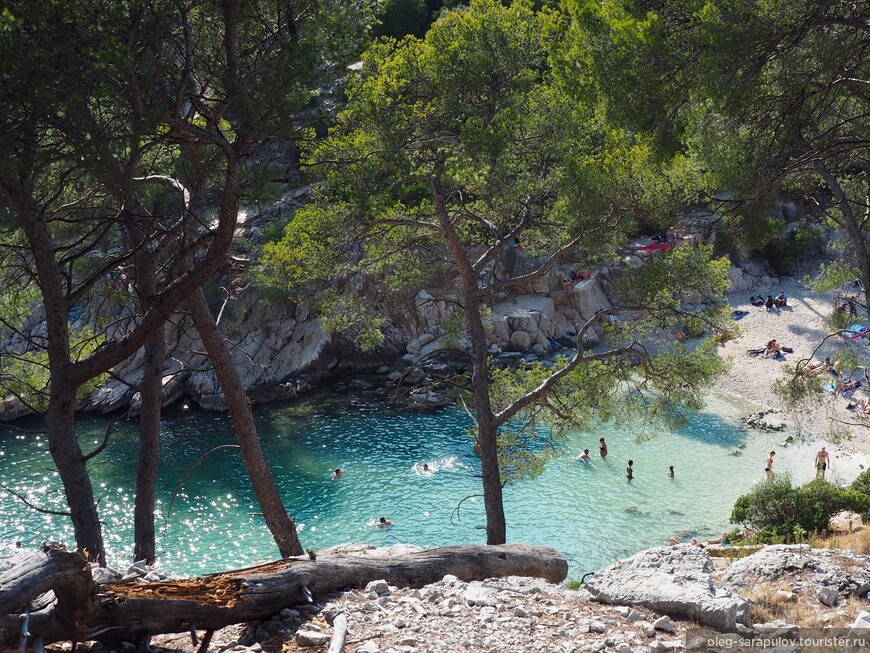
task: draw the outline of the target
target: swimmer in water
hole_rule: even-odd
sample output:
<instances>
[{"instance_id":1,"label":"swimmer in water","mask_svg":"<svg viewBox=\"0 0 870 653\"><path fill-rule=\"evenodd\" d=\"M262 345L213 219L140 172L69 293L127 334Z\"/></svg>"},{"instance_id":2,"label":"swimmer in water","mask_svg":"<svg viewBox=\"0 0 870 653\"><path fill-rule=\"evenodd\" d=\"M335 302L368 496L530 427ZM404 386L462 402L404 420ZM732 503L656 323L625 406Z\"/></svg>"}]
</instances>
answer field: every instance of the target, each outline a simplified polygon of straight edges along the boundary
<instances>
[{"instance_id":1,"label":"swimmer in water","mask_svg":"<svg viewBox=\"0 0 870 653\"><path fill-rule=\"evenodd\" d=\"M343 476L343 472L340 468L336 468L332 473L332 479L334 480L339 478Z\"/></svg>"},{"instance_id":2,"label":"swimmer in water","mask_svg":"<svg viewBox=\"0 0 870 653\"><path fill-rule=\"evenodd\" d=\"M378 519L377 527L382 528L388 528L392 526L392 522L384 517L382 516Z\"/></svg>"},{"instance_id":3,"label":"swimmer in water","mask_svg":"<svg viewBox=\"0 0 870 653\"><path fill-rule=\"evenodd\" d=\"M589 449L584 449L583 453L575 459L581 462L590 462Z\"/></svg>"}]
</instances>

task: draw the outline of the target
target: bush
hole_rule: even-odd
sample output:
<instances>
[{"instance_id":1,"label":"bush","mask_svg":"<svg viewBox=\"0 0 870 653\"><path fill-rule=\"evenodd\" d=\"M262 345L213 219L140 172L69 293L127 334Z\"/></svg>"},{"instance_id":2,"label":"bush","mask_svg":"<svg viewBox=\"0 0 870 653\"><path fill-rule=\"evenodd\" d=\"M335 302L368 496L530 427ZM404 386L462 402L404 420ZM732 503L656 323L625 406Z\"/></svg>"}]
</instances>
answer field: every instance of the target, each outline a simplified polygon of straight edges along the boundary
<instances>
[{"instance_id":1,"label":"bush","mask_svg":"<svg viewBox=\"0 0 870 653\"><path fill-rule=\"evenodd\" d=\"M797 499L796 489L792 485L790 476L783 474L765 480L755 485L748 494L740 496L735 503L730 519L731 523L750 525L757 530L766 530L782 537L790 533L795 522Z\"/></svg>"},{"instance_id":2,"label":"bush","mask_svg":"<svg viewBox=\"0 0 870 653\"><path fill-rule=\"evenodd\" d=\"M828 529L830 517L843 510L851 510L862 513L870 511L870 496L853 488L846 490L838 487L820 478L797 488L793 487L789 475L780 475L755 485L749 493L738 498L732 511L731 522L750 525L754 528L767 532L771 537L788 537L800 533L810 533Z\"/></svg>"}]
</instances>

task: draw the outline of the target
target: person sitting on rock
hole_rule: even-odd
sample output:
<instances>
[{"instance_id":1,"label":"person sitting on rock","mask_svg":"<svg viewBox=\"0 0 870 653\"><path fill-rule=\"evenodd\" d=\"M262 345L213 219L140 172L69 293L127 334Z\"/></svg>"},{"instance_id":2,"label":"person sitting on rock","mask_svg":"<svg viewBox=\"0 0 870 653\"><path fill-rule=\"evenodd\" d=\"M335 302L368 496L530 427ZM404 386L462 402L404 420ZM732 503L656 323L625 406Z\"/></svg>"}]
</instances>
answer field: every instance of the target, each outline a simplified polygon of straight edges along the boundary
<instances>
[{"instance_id":1,"label":"person sitting on rock","mask_svg":"<svg viewBox=\"0 0 870 653\"><path fill-rule=\"evenodd\" d=\"M776 307L775 301L772 295L768 295L766 300L764 304L765 308L769 311L775 311Z\"/></svg>"}]
</instances>

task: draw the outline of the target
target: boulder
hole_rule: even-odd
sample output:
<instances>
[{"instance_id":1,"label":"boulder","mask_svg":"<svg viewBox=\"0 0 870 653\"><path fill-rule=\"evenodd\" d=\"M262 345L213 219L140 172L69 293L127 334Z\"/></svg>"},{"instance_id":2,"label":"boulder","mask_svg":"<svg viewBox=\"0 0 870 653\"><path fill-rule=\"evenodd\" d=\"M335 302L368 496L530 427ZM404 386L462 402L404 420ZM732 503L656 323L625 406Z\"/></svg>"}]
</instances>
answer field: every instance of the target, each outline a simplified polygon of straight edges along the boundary
<instances>
[{"instance_id":1,"label":"boulder","mask_svg":"<svg viewBox=\"0 0 870 653\"><path fill-rule=\"evenodd\" d=\"M661 613L693 619L700 624L722 630L734 630L738 622L745 623L749 602L735 593L714 587L712 577L714 569L707 552L700 548L688 545L671 547L659 547L646 550L596 573L585 586L593 600L610 604L638 604Z\"/></svg>"},{"instance_id":2,"label":"boulder","mask_svg":"<svg viewBox=\"0 0 870 653\"><path fill-rule=\"evenodd\" d=\"M516 331L511 334L510 343L512 347L521 352L526 352L530 350L531 346L531 338L529 334L524 331Z\"/></svg>"},{"instance_id":3,"label":"boulder","mask_svg":"<svg viewBox=\"0 0 870 653\"><path fill-rule=\"evenodd\" d=\"M812 583L818 593L822 587L846 595L866 596L870 590L870 557L843 550L813 549L805 545L773 545L732 563L724 573L722 580L726 585L737 590L754 587L760 582L769 582L785 579L792 581L798 575ZM833 595L827 591L823 594L829 601Z\"/></svg>"},{"instance_id":4,"label":"boulder","mask_svg":"<svg viewBox=\"0 0 870 653\"><path fill-rule=\"evenodd\" d=\"M408 407L417 410L428 410L443 407L452 403L452 398L447 394L430 390L423 390L425 391L415 392L408 397Z\"/></svg>"}]
</instances>

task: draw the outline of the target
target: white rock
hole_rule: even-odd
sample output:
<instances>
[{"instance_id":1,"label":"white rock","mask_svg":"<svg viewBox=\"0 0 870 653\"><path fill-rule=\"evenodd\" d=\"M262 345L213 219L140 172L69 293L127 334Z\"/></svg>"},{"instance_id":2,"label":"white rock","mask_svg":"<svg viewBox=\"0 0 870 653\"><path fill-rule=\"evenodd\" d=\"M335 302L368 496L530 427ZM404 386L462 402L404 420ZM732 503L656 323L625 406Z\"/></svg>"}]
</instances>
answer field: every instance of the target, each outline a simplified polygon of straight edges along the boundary
<instances>
[{"instance_id":1,"label":"white rock","mask_svg":"<svg viewBox=\"0 0 870 653\"><path fill-rule=\"evenodd\" d=\"M654 637L656 633L656 630L652 624L647 621L643 620L635 623L638 630L648 637Z\"/></svg>"},{"instance_id":2,"label":"white rock","mask_svg":"<svg viewBox=\"0 0 870 653\"><path fill-rule=\"evenodd\" d=\"M367 584L365 590L367 592L373 592L379 595L381 595L389 593L389 586L387 582L382 579L372 581Z\"/></svg>"},{"instance_id":3,"label":"white rock","mask_svg":"<svg viewBox=\"0 0 870 653\"><path fill-rule=\"evenodd\" d=\"M531 344L531 338L529 334L524 331L516 331L511 334L510 343L516 349L523 352L529 351Z\"/></svg>"},{"instance_id":4,"label":"white rock","mask_svg":"<svg viewBox=\"0 0 870 653\"><path fill-rule=\"evenodd\" d=\"M320 632L307 630L298 630L296 633L296 642L299 646L306 647L319 647L327 645L331 638L328 634Z\"/></svg>"},{"instance_id":5,"label":"white rock","mask_svg":"<svg viewBox=\"0 0 870 653\"><path fill-rule=\"evenodd\" d=\"M645 620L645 615L639 611L635 610L631 610L629 614L627 615L627 619L632 622L637 622Z\"/></svg>"},{"instance_id":6,"label":"white rock","mask_svg":"<svg viewBox=\"0 0 870 653\"><path fill-rule=\"evenodd\" d=\"M675 631L675 626L670 616L664 615L654 621L652 625L657 630L659 630L670 633Z\"/></svg>"},{"instance_id":7,"label":"white rock","mask_svg":"<svg viewBox=\"0 0 870 653\"><path fill-rule=\"evenodd\" d=\"M629 644L625 642L618 643L615 648L616 653L631 653L631 648Z\"/></svg>"},{"instance_id":8,"label":"white rock","mask_svg":"<svg viewBox=\"0 0 870 653\"><path fill-rule=\"evenodd\" d=\"M870 612L864 610L859 613L851 627L853 629L865 629L870 630Z\"/></svg>"},{"instance_id":9,"label":"white rock","mask_svg":"<svg viewBox=\"0 0 870 653\"><path fill-rule=\"evenodd\" d=\"M368 640L361 645L355 649L353 649L354 653L380 653L380 646L373 640Z\"/></svg>"}]
</instances>

